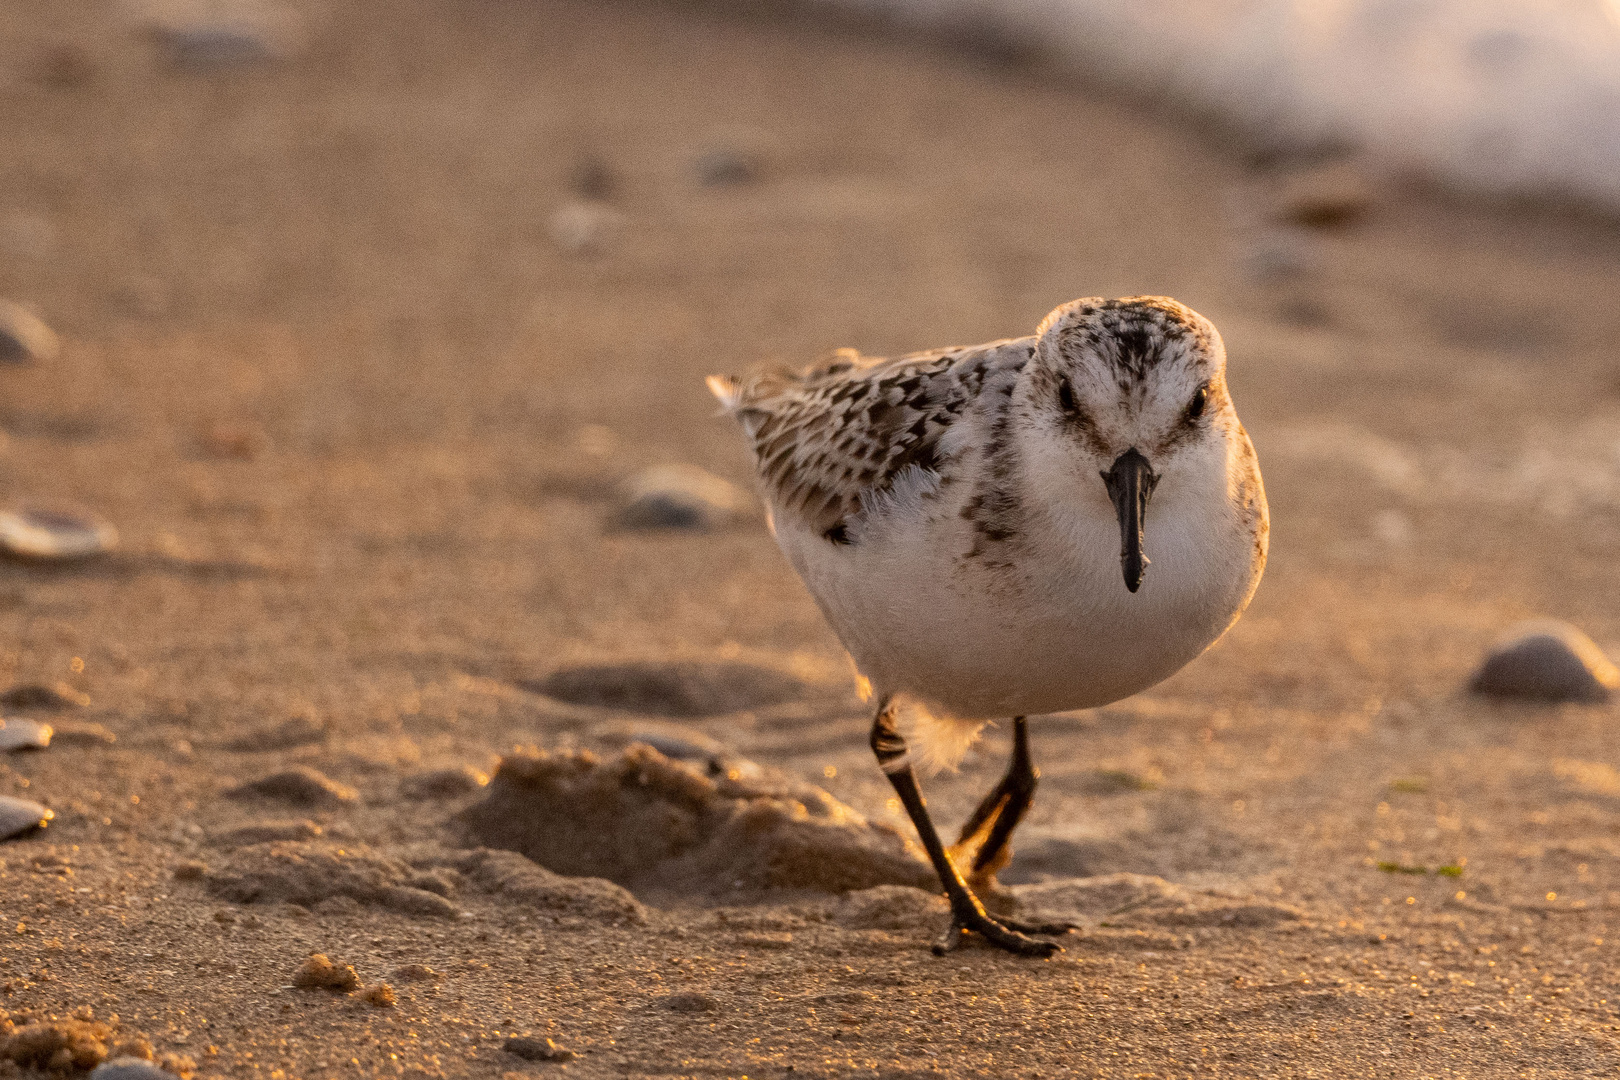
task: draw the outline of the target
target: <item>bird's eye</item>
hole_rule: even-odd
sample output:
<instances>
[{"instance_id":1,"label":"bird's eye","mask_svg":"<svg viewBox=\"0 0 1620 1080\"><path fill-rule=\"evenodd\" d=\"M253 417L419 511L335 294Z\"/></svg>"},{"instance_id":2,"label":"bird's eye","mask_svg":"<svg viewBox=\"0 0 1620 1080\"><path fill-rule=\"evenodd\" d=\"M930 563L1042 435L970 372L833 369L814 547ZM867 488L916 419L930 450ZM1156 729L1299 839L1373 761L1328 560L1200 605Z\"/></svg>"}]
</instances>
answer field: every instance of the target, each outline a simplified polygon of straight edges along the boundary
<instances>
[{"instance_id":1,"label":"bird's eye","mask_svg":"<svg viewBox=\"0 0 1620 1080\"><path fill-rule=\"evenodd\" d=\"M1060 382L1058 394L1060 406L1066 414L1073 416L1078 414L1079 410L1071 384L1065 379Z\"/></svg>"},{"instance_id":2,"label":"bird's eye","mask_svg":"<svg viewBox=\"0 0 1620 1080\"><path fill-rule=\"evenodd\" d=\"M1204 412L1208 397L1208 385L1200 386L1186 408L1184 415L1185 420L1189 422L1197 420Z\"/></svg>"}]
</instances>

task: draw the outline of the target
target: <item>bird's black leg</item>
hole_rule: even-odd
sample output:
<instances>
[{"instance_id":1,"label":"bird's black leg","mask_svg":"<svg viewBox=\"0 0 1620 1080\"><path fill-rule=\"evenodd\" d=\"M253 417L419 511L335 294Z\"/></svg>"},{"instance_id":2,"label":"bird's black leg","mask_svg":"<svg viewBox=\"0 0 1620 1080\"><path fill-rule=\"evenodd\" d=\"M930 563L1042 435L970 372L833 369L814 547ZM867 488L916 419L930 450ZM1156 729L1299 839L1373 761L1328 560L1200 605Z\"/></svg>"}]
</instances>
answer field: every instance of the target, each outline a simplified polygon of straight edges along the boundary
<instances>
[{"instance_id":1,"label":"bird's black leg","mask_svg":"<svg viewBox=\"0 0 1620 1080\"><path fill-rule=\"evenodd\" d=\"M1026 718L1014 717L1014 738L1012 756L1006 773L984 798L963 826L953 852L965 857L971 849L972 857L969 881L993 880L994 875L1010 859L1009 838L1031 803L1040 777L1029 753ZM978 840L976 850L971 846Z\"/></svg>"},{"instance_id":2,"label":"bird's black leg","mask_svg":"<svg viewBox=\"0 0 1620 1080\"><path fill-rule=\"evenodd\" d=\"M996 888L995 875L1010 859L1009 839L1033 800L1039 777L1029 751L1026 718L1014 717L1014 745L1007 772L981 802L963 827L953 852L964 855L973 852L967 881L980 891ZM1077 928L1071 923L1028 923L1002 918L1003 923L1024 933L1059 934Z\"/></svg>"},{"instance_id":3,"label":"bird's black leg","mask_svg":"<svg viewBox=\"0 0 1620 1080\"><path fill-rule=\"evenodd\" d=\"M968 932L976 932L998 947L1021 955L1048 956L1061 950L1056 943L1035 940L993 919L970 889L948 856L927 812L926 806L910 765L908 746L895 727L895 711L891 699L884 699L880 704L871 729L870 743L879 763L898 795L919 835L949 900L952 911L952 924L946 936L934 945L935 954L943 954L960 946Z\"/></svg>"}]
</instances>

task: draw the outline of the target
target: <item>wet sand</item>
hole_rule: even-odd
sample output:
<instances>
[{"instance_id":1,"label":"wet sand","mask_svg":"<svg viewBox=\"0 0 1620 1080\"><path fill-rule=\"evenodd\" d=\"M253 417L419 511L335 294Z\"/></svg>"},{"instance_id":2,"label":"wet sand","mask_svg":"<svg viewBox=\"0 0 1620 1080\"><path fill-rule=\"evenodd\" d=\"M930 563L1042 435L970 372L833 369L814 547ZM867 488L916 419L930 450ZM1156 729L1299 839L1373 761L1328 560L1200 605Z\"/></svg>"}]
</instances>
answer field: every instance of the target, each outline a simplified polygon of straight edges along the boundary
<instances>
[{"instance_id":1,"label":"wet sand","mask_svg":"<svg viewBox=\"0 0 1620 1080\"><path fill-rule=\"evenodd\" d=\"M1574 1076L1616 1069L1620 795L1612 706L1506 706L1462 689L1483 648L1530 614L1571 619L1614 653L1620 512L1620 229L1564 211L1466 206L1394 185L1349 226L1291 232L1268 223L1267 178L1213 134L998 62L779 18L737 19L675 5L548 0L309 5L304 49L264 65L185 70L110 6L77 1L0 11L0 296L31 304L64 339L56 361L0 370L3 500L74 500L118 525L119 552L72 568L0 563L0 686L62 686L62 707L2 710L58 724L70 736L4 760L0 793L41 800L57 814L47 830L0 844L0 1004L19 1026L85 1010L217 1077L471 1076ZM797 788L815 784L877 831L907 827L865 745L866 720L836 642L756 519L706 533L618 529L617 485L646 465L687 461L746 485L747 461L700 376L848 345L876 354L1028 333L1052 306L1081 295L1172 294L1215 320L1228 341L1234 397L1258 449L1274 513L1273 560L1250 613L1210 654L1138 699L1032 724L1044 785L1003 880L1084 923L1055 960L1031 963L975 946L941 960L926 950L944 915L929 894L895 883L848 895L720 882L629 891L479 849L465 818L497 756L520 746L613 756L639 734L702 744ZM559 670L622 663L656 674L689 661L727 712L570 703L535 689ZM991 730L960 771L924 785L941 821L956 823L1003 769L1007 733ZM555 221L591 160L610 178L599 238L575 252ZM316 951L397 999L292 987ZM724 147L758 162L753 179L705 186L699 159ZM556 1041L571 1062L528 1061L501 1048L513 1034ZM755 668L794 681L786 700L751 700ZM333 782L282 777L258 793L226 793L303 765Z\"/></svg>"}]
</instances>

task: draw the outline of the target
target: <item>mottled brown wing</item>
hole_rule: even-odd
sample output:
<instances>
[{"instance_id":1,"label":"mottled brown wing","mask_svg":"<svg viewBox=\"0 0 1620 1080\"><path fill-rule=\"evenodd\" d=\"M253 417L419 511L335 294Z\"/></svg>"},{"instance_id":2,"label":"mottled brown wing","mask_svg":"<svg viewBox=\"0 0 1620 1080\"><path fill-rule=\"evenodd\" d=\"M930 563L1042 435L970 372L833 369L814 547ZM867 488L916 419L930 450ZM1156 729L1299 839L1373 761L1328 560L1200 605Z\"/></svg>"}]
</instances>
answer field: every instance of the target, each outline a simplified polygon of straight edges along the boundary
<instances>
[{"instance_id":1,"label":"mottled brown wing","mask_svg":"<svg viewBox=\"0 0 1620 1080\"><path fill-rule=\"evenodd\" d=\"M940 439L972 409L988 383L1009 384L1030 354L1026 339L961 349L940 350L890 359L863 359L848 349L838 352L830 361L798 374L765 371L740 382L710 384L748 431L762 478L775 502L836 542L843 541L845 520L861 508L863 496L885 491L902 471L912 466L938 472L943 456Z\"/></svg>"}]
</instances>

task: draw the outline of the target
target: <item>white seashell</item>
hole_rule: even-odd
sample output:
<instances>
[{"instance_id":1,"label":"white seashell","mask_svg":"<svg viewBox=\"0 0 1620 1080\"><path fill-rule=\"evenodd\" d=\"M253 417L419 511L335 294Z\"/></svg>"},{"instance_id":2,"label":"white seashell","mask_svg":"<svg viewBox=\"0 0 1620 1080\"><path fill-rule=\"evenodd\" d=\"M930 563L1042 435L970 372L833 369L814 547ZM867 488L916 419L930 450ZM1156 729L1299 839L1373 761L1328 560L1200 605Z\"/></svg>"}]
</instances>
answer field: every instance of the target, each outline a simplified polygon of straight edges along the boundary
<instances>
[{"instance_id":1,"label":"white seashell","mask_svg":"<svg viewBox=\"0 0 1620 1080\"><path fill-rule=\"evenodd\" d=\"M0 554L18 559L38 561L66 561L86 558L111 551L117 544L117 531L112 525L84 511L26 507L0 512Z\"/></svg>"},{"instance_id":2,"label":"white seashell","mask_svg":"<svg viewBox=\"0 0 1620 1080\"><path fill-rule=\"evenodd\" d=\"M9 839L45 825L55 817L54 812L33 801L9 796L0 796L0 840Z\"/></svg>"},{"instance_id":3,"label":"white seashell","mask_svg":"<svg viewBox=\"0 0 1620 1080\"><path fill-rule=\"evenodd\" d=\"M0 719L0 752L33 749L43 749L49 746L54 732L51 725L23 718Z\"/></svg>"}]
</instances>

